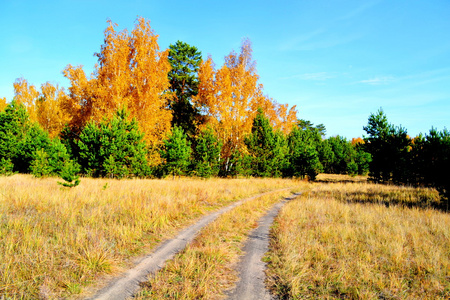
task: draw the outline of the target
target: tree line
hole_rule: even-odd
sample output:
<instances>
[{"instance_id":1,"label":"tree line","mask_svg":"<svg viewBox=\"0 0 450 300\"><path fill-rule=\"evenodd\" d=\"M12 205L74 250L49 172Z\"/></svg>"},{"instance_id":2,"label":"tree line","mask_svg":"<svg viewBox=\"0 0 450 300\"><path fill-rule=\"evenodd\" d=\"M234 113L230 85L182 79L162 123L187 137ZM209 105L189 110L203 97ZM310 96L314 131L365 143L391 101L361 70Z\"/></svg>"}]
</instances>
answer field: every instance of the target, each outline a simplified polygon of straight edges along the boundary
<instances>
[{"instance_id":1,"label":"tree line","mask_svg":"<svg viewBox=\"0 0 450 300\"><path fill-rule=\"evenodd\" d=\"M389 123L386 115L382 109L381 109L369 116L368 123L364 128L368 136L364 138L365 143L364 147L367 152L371 154L372 158L369 175L370 179L376 182L385 183L405 184L416 186L426 186L436 188L443 195L442 202L443 207L448 211L448 202L450 194L450 178L449 174L450 166L450 132L446 129L439 131L433 128L426 135L420 134L413 138L409 137L405 128L398 126Z\"/></svg>"},{"instance_id":2,"label":"tree line","mask_svg":"<svg viewBox=\"0 0 450 300\"><path fill-rule=\"evenodd\" d=\"M111 120L105 119L99 122L89 121L75 138L68 126L59 137L52 137L37 123L31 121L24 105L12 100L0 114L0 174L31 173L37 177L60 175L65 173L67 178L75 178L77 174L94 177L122 178L139 177L190 176L206 177L219 176L297 177L314 179L321 172L348 174L367 174L370 155L363 150L360 143L353 143L339 136L323 139L325 129L323 125L314 126L310 122L299 120L288 134L274 128L260 107L253 121L250 133L244 137L244 151L236 150L226 159L223 155L224 144L211 126L205 127L191 138L181 126L175 125L157 149L149 148L144 138L145 134L140 129L135 118L129 119L129 112L125 109L118 110ZM151 160L153 151L157 151L161 161L155 164Z\"/></svg>"}]
</instances>

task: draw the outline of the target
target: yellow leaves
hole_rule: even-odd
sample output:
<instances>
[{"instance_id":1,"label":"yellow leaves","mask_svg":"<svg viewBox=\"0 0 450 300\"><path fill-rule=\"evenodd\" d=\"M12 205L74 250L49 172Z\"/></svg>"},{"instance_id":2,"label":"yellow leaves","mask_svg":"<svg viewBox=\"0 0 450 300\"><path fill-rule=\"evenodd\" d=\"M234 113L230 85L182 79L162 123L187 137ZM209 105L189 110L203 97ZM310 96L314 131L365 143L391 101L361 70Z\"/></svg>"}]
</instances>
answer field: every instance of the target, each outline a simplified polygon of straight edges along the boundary
<instances>
[{"instance_id":1,"label":"yellow leaves","mask_svg":"<svg viewBox=\"0 0 450 300\"><path fill-rule=\"evenodd\" d=\"M360 137L356 138L352 138L351 143L354 146L360 144L365 144L364 140Z\"/></svg>"},{"instance_id":2,"label":"yellow leaves","mask_svg":"<svg viewBox=\"0 0 450 300\"><path fill-rule=\"evenodd\" d=\"M39 123L44 129L48 131L51 137L57 136L69 121L69 116L62 108L65 101L67 101L67 96L64 92L64 90L59 88L57 85L55 86L48 82L41 85L41 91L39 92L34 85L30 85L25 79L21 78L14 83L15 96L15 100L22 104L26 107L28 113L31 121Z\"/></svg>"},{"instance_id":3,"label":"yellow leaves","mask_svg":"<svg viewBox=\"0 0 450 300\"><path fill-rule=\"evenodd\" d=\"M211 57L201 63L199 74L199 93L193 100L194 104L207 116L207 125L212 125L218 136L224 143L222 155L226 160L236 150L241 151L245 148L244 137L251 132L253 120L256 115L258 108L262 108L275 128L279 129L288 134L297 120L295 106L288 110L288 105L280 105L262 94L263 86L258 83L259 77L256 73L255 63L252 59L252 50L249 40L244 40L239 55L232 51L225 59L225 64L216 71Z\"/></svg>"},{"instance_id":4,"label":"yellow leaves","mask_svg":"<svg viewBox=\"0 0 450 300\"><path fill-rule=\"evenodd\" d=\"M35 106L35 103L39 96L39 92L34 85L29 85L27 81L23 78L19 78L13 83L15 95L14 99L19 103L23 104L26 108L31 120L37 123L37 118Z\"/></svg>"},{"instance_id":5,"label":"yellow leaves","mask_svg":"<svg viewBox=\"0 0 450 300\"><path fill-rule=\"evenodd\" d=\"M167 107L169 96L167 92L169 85L167 74L170 70L170 65L167 58L168 51L160 51L157 41L158 37L150 27L150 23L143 18L138 18L135 27L130 34L126 30L116 31L117 24L113 24L110 20L108 26L104 33L105 37L100 53L95 54L99 60L89 81L80 67L73 67L69 64L64 71L64 75L71 81L70 94L70 99L65 105L65 109L75 115L72 124L82 126L89 120L100 121L104 118L111 118L117 110L125 107L129 110L131 118L136 118L141 129L145 134L145 138L151 147L158 145L169 130L172 116Z\"/></svg>"},{"instance_id":6,"label":"yellow leaves","mask_svg":"<svg viewBox=\"0 0 450 300\"><path fill-rule=\"evenodd\" d=\"M4 109L7 105L6 100L6 98L0 98L0 112L4 110Z\"/></svg>"},{"instance_id":7,"label":"yellow leaves","mask_svg":"<svg viewBox=\"0 0 450 300\"><path fill-rule=\"evenodd\" d=\"M41 95L42 95L36 103L37 117L39 123L43 128L49 132L50 137L54 137L58 136L63 129L65 125L69 123L69 117L66 112L62 109L63 103L67 101L67 96L62 89L59 88L58 85L54 86L48 82L41 85Z\"/></svg>"},{"instance_id":8,"label":"yellow leaves","mask_svg":"<svg viewBox=\"0 0 450 300\"><path fill-rule=\"evenodd\" d=\"M251 58L251 49L249 43L244 42L240 56L233 52L228 55L225 59L225 63L218 71L214 70L214 65L212 59L210 58L203 62L199 71L199 91L198 96L193 99L194 103L209 117L208 122L216 130L218 137L224 142L223 157L229 157L234 150L240 150L244 145L243 140L246 133L250 132L254 116L256 115L257 106L255 102L261 94L262 86L257 84L258 77L254 71Z\"/></svg>"},{"instance_id":9,"label":"yellow leaves","mask_svg":"<svg viewBox=\"0 0 450 300\"><path fill-rule=\"evenodd\" d=\"M69 96L63 100L61 108L70 116L70 120L69 124L73 127L77 127L80 128L86 124L92 113L92 109L93 87L95 80L88 80L81 66L74 67L69 64L63 71L64 76L69 79L71 84L69 88Z\"/></svg>"}]
</instances>

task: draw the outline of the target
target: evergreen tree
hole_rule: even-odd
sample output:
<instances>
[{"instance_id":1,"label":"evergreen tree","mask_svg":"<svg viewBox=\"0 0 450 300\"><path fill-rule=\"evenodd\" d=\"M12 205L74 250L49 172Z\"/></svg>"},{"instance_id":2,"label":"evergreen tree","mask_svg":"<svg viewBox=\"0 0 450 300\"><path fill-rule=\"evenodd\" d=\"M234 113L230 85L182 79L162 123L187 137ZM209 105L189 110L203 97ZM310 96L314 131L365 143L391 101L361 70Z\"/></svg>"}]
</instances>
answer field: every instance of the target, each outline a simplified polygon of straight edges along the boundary
<instances>
[{"instance_id":1,"label":"evergreen tree","mask_svg":"<svg viewBox=\"0 0 450 300\"><path fill-rule=\"evenodd\" d=\"M46 150L42 148L36 150L33 154L33 160L31 163L30 170L32 174L36 177L44 177L49 176L60 175L63 170L67 164L72 164L75 166L78 164L72 160L64 144L57 138L50 141L50 143Z\"/></svg>"},{"instance_id":2,"label":"evergreen tree","mask_svg":"<svg viewBox=\"0 0 450 300\"><path fill-rule=\"evenodd\" d=\"M319 156L320 161L323 167L323 171L326 173L333 173L333 168L336 158L332 148L328 139L326 139L320 143L318 148Z\"/></svg>"},{"instance_id":3,"label":"evergreen tree","mask_svg":"<svg viewBox=\"0 0 450 300\"><path fill-rule=\"evenodd\" d=\"M217 176L219 172L220 168L220 156L222 144L214 133L212 129L208 127L200 132L199 136L195 140L196 143L194 155L194 171L198 176L207 178L213 176Z\"/></svg>"},{"instance_id":4,"label":"evergreen tree","mask_svg":"<svg viewBox=\"0 0 450 300\"><path fill-rule=\"evenodd\" d=\"M267 117L266 117L260 108L253 122L252 133L245 139L245 143L249 152L249 159L252 169L251 175L261 177L280 176L283 165L286 150L284 136L280 133L275 133Z\"/></svg>"},{"instance_id":5,"label":"evergreen tree","mask_svg":"<svg viewBox=\"0 0 450 300\"><path fill-rule=\"evenodd\" d=\"M438 131L436 129L432 128L429 133L424 138L420 137L415 140L412 153L417 154L411 166L416 166L415 178L417 183L421 183L438 189L445 198L445 207L448 211L448 205L450 197L450 182L448 174L450 169L450 133L448 130Z\"/></svg>"},{"instance_id":6,"label":"evergreen tree","mask_svg":"<svg viewBox=\"0 0 450 300\"><path fill-rule=\"evenodd\" d=\"M319 131L316 129L311 129L303 130L297 127L295 127L288 136L288 164L284 172L284 176L302 177L307 176L313 181L322 170L322 166L319 159L318 147L321 141L321 137Z\"/></svg>"},{"instance_id":7,"label":"evergreen tree","mask_svg":"<svg viewBox=\"0 0 450 300\"><path fill-rule=\"evenodd\" d=\"M11 101L0 114L0 158L13 164L13 171L23 173L29 173L31 164L34 159L34 153L38 150L43 149L44 152L48 152L50 145L50 139L47 133L35 123L31 123L25 108L22 104L19 104L15 101Z\"/></svg>"},{"instance_id":8,"label":"evergreen tree","mask_svg":"<svg viewBox=\"0 0 450 300\"><path fill-rule=\"evenodd\" d=\"M198 112L193 106L191 102L191 98L197 95L199 82L198 79L198 71L202 60L201 53L197 48L181 41L177 41L174 45L169 45L169 54L168 59L172 68L168 74L170 85L170 89L173 93L174 98L170 101L170 106L173 115L172 126L176 126L181 127L188 136L191 137L195 134L196 122L199 116Z\"/></svg>"},{"instance_id":9,"label":"evergreen tree","mask_svg":"<svg viewBox=\"0 0 450 300\"><path fill-rule=\"evenodd\" d=\"M367 132L369 136L364 138L365 142L365 150L371 154L372 158L370 165L370 171L369 175L374 181L383 182L393 181L396 182L407 182L409 175L407 174L408 170L407 166L410 162L410 158L409 151L411 146L411 142L405 129L401 127L395 127L387 122L387 118L382 109L375 114L371 114L368 121L368 125L362 128Z\"/></svg>"},{"instance_id":10,"label":"evergreen tree","mask_svg":"<svg viewBox=\"0 0 450 300\"><path fill-rule=\"evenodd\" d=\"M371 154L365 151L363 145L354 145L356 152L355 162L357 166L357 174L360 175L367 175L369 172L369 167L372 160L372 158Z\"/></svg>"},{"instance_id":11,"label":"evergreen tree","mask_svg":"<svg viewBox=\"0 0 450 300\"><path fill-rule=\"evenodd\" d=\"M365 155L358 157L359 153L355 147L346 138L339 136L334 136L336 137L331 137L323 141L319 147L319 151L321 162L324 168L324 173L340 174L344 174L355 175L359 173L359 167L357 161L359 159L363 159Z\"/></svg>"},{"instance_id":12,"label":"evergreen tree","mask_svg":"<svg viewBox=\"0 0 450 300\"><path fill-rule=\"evenodd\" d=\"M299 129L306 130L312 130L317 129L319 133L322 137L324 137L326 133L326 129L324 125L323 124L319 124L315 126L314 125L311 121L307 120L299 119L297 121L297 126Z\"/></svg>"},{"instance_id":13,"label":"evergreen tree","mask_svg":"<svg viewBox=\"0 0 450 300\"><path fill-rule=\"evenodd\" d=\"M5 159L3 156L0 160L0 175L9 176L14 174L13 168L14 170L14 165L11 161L10 159Z\"/></svg>"},{"instance_id":14,"label":"evergreen tree","mask_svg":"<svg viewBox=\"0 0 450 300\"><path fill-rule=\"evenodd\" d=\"M192 152L190 143L187 138L182 128L174 125L172 131L164 141L164 145L161 151L161 157L165 160L164 164L164 168L168 174L177 175L181 175L185 174L188 168L190 161L191 152Z\"/></svg>"},{"instance_id":15,"label":"evergreen tree","mask_svg":"<svg viewBox=\"0 0 450 300\"><path fill-rule=\"evenodd\" d=\"M63 182L58 182L58 185L59 184L66 187L74 187L80 184L80 180L78 175L77 177L77 173L80 171L79 166L79 165L71 161L67 161L64 165L60 173L60 177L65 181Z\"/></svg>"},{"instance_id":16,"label":"evergreen tree","mask_svg":"<svg viewBox=\"0 0 450 300\"><path fill-rule=\"evenodd\" d=\"M50 166L48 158L48 154L43 149L39 149L34 152L34 159L31 163L30 169L32 174L36 177L41 178L39 177L43 177L50 176L52 173L52 169Z\"/></svg>"},{"instance_id":17,"label":"evergreen tree","mask_svg":"<svg viewBox=\"0 0 450 300\"><path fill-rule=\"evenodd\" d=\"M100 177L123 178L135 176L141 177L148 175L148 167L146 145L143 139L143 134L139 130L138 125L135 119L128 121L128 114L124 108L117 112L115 117L110 121L105 120L98 125L93 122L88 123L81 133L79 139L75 142L79 149L79 161L83 172L94 177Z\"/></svg>"}]
</instances>

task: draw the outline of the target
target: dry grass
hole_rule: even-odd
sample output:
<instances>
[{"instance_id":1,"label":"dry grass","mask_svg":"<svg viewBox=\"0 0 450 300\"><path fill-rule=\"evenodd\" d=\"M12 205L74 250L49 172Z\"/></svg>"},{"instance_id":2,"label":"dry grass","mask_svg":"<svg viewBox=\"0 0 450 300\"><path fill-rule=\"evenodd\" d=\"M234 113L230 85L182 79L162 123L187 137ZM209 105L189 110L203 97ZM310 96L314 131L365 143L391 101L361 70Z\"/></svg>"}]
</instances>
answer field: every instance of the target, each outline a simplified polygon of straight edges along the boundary
<instances>
[{"instance_id":1,"label":"dry grass","mask_svg":"<svg viewBox=\"0 0 450 300\"><path fill-rule=\"evenodd\" d=\"M221 216L216 221L205 227L191 245L178 255L145 284L144 288L136 298L140 299L215 299L222 298L224 291L237 281L237 275L234 269L249 231L255 228L260 217L274 204L290 194L289 190L275 194L267 195L249 201Z\"/></svg>"},{"instance_id":2,"label":"dry grass","mask_svg":"<svg viewBox=\"0 0 450 300\"><path fill-rule=\"evenodd\" d=\"M427 208L438 207L440 204L440 195L435 189L425 188L415 188L403 186L372 184L342 183L334 183L336 184L322 185L315 185L318 187L315 191L315 196L322 198L333 198L339 201L350 203L369 203L382 204L386 206L395 205L399 205L409 207L416 207Z\"/></svg>"},{"instance_id":3,"label":"dry grass","mask_svg":"<svg viewBox=\"0 0 450 300\"><path fill-rule=\"evenodd\" d=\"M317 190L288 203L277 218L272 232L271 251L268 256L270 262L269 275L269 286L283 299L450 299L450 215L432 209L410 208L400 205L385 206L387 200L399 203L420 199L427 195L433 199L434 192L427 190L421 190L378 185L338 184L316 185Z\"/></svg>"},{"instance_id":4,"label":"dry grass","mask_svg":"<svg viewBox=\"0 0 450 300\"><path fill-rule=\"evenodd\" d=\"M329 174L321 173L323 174L319 174L316 178L316 181L321 182L335 182L333 183L340 182L342 183L347 182L357 182L362 183L367 182L368 178L368 176L357 175L353 176L341 174Z\"/></svg>"},{"instance_id":5,"label":"dry grass","mask_svg":"<svg viewBox=\"0 0 450 300\"><path fill-rule=\"evenodd\" d=\"M274 179L263 179L229 180L222 179L200 180L192 179L170 180L129 180L83 179L81 185L72 189L65 189L57 185L55 178L38 179L23 175L0 178L0 298L23 298L27 299L68 297L80 293L85 286L91 284L101 274L118 272L130 264L129 258L147 251L160 241L171 235L178 229L192 223L194 219L212 210L242 198L270 190L296 185L294 181Z\"/></svg>"}]
</instances>

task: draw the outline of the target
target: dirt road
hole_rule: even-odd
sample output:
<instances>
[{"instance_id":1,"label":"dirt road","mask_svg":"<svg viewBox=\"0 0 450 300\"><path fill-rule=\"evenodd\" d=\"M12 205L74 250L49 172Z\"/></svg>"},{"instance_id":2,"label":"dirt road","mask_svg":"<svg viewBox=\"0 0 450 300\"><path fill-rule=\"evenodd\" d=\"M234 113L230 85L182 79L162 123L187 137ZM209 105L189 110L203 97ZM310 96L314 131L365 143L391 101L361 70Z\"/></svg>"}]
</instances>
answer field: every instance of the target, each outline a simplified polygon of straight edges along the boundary
<instances>
[{"instance_id":1,"label":"dirt road","mask_svg":"<svg viewBox=\"0 0 450 300\"><path fill-rule=\"evenodd\" d=\"M161 269L166 261L173 258L175 254L181 251L190 242L191 242L199 231L222 214L240 205L245 202L270 193L286 190L289 188L272 191L257 195L234 203L200 219L198 222L183 230L175 238L167 240L157 247L154 252L141 260L141 262L121 276L110 282L106 287L102 289L92 297L87 299L112 299L117 300L122 299L126 299L134 295L139 289L139 283L146 281L148 275Z\"/></svg>"},{"instance_id":2,"label":"dirt road","mask_svg":"<svg viewBox=\"0 0 450 300\"><path fill-rule=\"evenodd\" d=\"M265 285L265 279L266 277L264 272L266 265L262 260L263 257L268 250L269 240L269 231L274 219L283 205L288 201L294 199L302 193L298 193L276 204L269 210L267 214L260 219L258 227L250 233L249 237L243 249L245 253L240 263L238 268L240 280L237 284L235 288L228 293L230 300L249 300L253 299L258 300L267 300L274 299L266 288Z\"/></svg>"}]
</instances>

